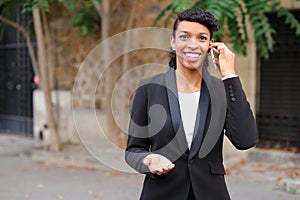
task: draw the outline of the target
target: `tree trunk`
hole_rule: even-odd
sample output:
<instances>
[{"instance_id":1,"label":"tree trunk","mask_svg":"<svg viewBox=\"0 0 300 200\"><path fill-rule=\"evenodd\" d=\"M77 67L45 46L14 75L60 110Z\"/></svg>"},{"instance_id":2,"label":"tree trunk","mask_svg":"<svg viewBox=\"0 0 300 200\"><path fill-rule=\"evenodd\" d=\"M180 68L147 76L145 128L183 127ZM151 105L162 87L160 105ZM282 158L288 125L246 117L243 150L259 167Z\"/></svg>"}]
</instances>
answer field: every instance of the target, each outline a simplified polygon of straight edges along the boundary
<instances>
[{"instance_id":1,"label":"tree trunk","mask_svg":"<svg viewBox=\"0 0 300 200\"><path fill-rule=\"evenodd\" d=\"M108 134L110 139L115 145L119 146L121 145L118 128L117 127L114 121L111 105L112 101L113 82L113 74L111 68L108 68L107 73L105 81L105 95L107 102L106 100L105 105L107 120ZM102 3L103 5L104 15L101 19L101 27L102 41L103 41L109 37L110 15L110 0L103 0ZM111 51L110 47L108 43L104 43L103 47L104 57L106 65L105 68L108 65L111 59Z\"/></svg>"},{"instance_id":2,"label":"tree trunk","mask_svg":"<svg viewBox=\"0 0 300 200\"><path fill-rule=\"evenodd\" d=\"M106 124L108 133L104 133L110 138L111 142L118 146L121 146L121 143L118 129L114 122L111 105L112 99L111 101L113 86L113 77L112 72L107 65L109 64L111 56L111 51L110 47L108 43L103 43L103 51L102 49L105 68L107 68L105 76L105 97L106 101L104 103L105 110L107 122ZM103 0L101 4L101 5L95 0L92 1L92 2L98 13L101 18L101 33L102 41L103 41L109 37L110 15L111 12L110 7L110 0Z\"/></svg>"},{"instance_id":3,"label":"tree trunk","mask_svg":"<svg viewBox=\"0 0 300 200\"><path fill-rule=\"evenodd\" d=\"M39 62L41 77L42 89L44 93L47 120L48 124L51 134L51 149L57 151L59 151L61 148L60 140L58 135L57 128L57 124L54 116L54 110L52 106L51 95L51 91L49 86L49 82L47 74L47 60L45 42L44 38L43 27L41 21L41 17L39 8L35 7L33 9L33 19L36 36L37 42L38 64Z\"/></svg>"},{"instance_id":4,"label":"tree trunk","mask_svg":"<svg viewBox=\"0 0 300 200\"><path fill-rule=\"evenodd\" d=\"M47 74L49 85L50 90L54 89L54 77L53 72L55 67L54 62L55 61L54 56L54 48L53 43L51 38L51 34L48 25L48 21L47 19L45 10L42 8L41 9L41 14L43 27L45 39L45 44L47 60ZM58 98L56 99L57 101L58 99ZM58 101L56 102L59 103Z\"/></svg>"},{"instance_id":5,"label":"tree trunk","mask_svg":"<svg viewBox=\"0 0 300 200\"><path fill-rule=\"evenodd\" d=\"M125 84L126 79L122 84L123 87L120 92L120 98L122 102L120 108L120 124L123 129L127 126L128 120L128 108L129 110L128 99L126 98L128 95L128 90L126 82ZM137 3L135 2L138 0L132 0L132 6L129 19L126 27L126 31L127 31L132 28L133 24L136 14L136 7ZM123 55L122 64L122 74L124 74L127 72L129 63L129 58L128 54ZM130 32L126 32L125 39L124 48L124 52L128 52L131 39L131 37ZM126 138L126 134L122 132L121 133L120 139L122 144L120 145L125 146Z\"/></svg>"}]
</instances>

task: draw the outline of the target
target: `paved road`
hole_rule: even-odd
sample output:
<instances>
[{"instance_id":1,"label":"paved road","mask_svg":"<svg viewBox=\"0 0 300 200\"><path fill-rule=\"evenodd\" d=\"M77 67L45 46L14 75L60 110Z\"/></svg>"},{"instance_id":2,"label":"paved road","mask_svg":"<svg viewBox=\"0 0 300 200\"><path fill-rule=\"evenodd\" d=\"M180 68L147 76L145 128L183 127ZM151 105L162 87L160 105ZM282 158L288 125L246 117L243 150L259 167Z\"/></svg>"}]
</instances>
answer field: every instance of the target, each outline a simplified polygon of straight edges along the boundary
<instances>
[{"instance_id":1,"label":"paved road","mask_svg":"<svg viewBox=\"0 0 300 200\"><path fill-rule=\"evenodd\" d=\"M87 156L79 147L67 149L60 154L50 153L38 155L43 156L43 162L33 159L32 149L34 145L34 140L20 137L0 135L0 200L85 200L137 200L142 186L143 175L123 173L103 167L98 168L88 167L78 167L73 164L83 160L82 158ZM241 162L234 165L234 167L227 171L226 179L228 184L229 191L233 200L300 200L300 194L291 194L294 190L286 191L286 183L300 185L300 169L294 169L286 168L285 163L281 165L268 163L249 163ZM67 162L62 162L64 156L69 157L73 155L71 164Z\"/></svg>"},{"instance_id":2,"label":"paved road","mask_svg":"<svg viewBox=\"0 0 300 200\"><path fill-rule=\"evenodd\" d=\"M116 171L100 170L96 170L92 168L82 168L54 163L50 164L38 162L26 157L21 157L13 155L0 155L0 161L1 165L0 172L0 200L21 200L25 199L36 200L58 200L62 199L71 200L133 200L138 199L143 178L142 175L122 173ZM275 175L266 176L267 172L259 172L259 168L256 167L257 172L248 173L253 168L241 164L241 168L237 168L230 171L230 175L226 176L232 199L241 200L264 200L268 199L277 200L300 200L300 195L289 194L274 181ZM248 174L246 179L245 173Z\"/></svg>"},{"instance_id":3,"label":"paved road","mask_svg":"<svg viewBox=\"0 0 300 200\"><path fill-rule=\"evenodd\" d=\"M51 164L46 164L35 162L27 158L10 157L6 156L0 156L0 161L1 165L0 172L0 200L21 200L25 199L36 200L57 200L55 199L73 200L133 200L138 198L142 182L142 177L135 174L125 174L114 171L105 171L95 170L88 168L76 168L76 167Z\"/></svg>"}]
</instances>

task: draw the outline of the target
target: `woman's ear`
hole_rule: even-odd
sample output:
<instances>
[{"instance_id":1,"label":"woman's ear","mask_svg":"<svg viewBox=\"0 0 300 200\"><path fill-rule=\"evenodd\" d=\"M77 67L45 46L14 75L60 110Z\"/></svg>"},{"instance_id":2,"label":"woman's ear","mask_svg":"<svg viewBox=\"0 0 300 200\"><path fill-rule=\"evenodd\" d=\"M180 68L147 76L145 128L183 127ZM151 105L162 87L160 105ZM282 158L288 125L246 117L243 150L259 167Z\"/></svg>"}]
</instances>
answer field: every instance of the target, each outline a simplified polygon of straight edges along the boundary
<instances>
[{"instance_id":1,"label":"woman's ear","mask_svg":"<svg viewBox=\"0 0 300 200\"><path fill-rule=\"evenodd\" d=\"M214 43L214 39L213 38L210 40L210 46L211 46L212 43ZM210 47L211 48L211 47Z\"/></svg>"},{"instance_id":2,"label":"woman's ear","mask_svg":"<svg viewBox=\"0 0 300 200\"><path fill-rule=\"evenodd\" d=\"M174 50L175 52L175 39L173 35L171 35L170 38L170 45L173 51Z\"/></svg>"}]
</instances>

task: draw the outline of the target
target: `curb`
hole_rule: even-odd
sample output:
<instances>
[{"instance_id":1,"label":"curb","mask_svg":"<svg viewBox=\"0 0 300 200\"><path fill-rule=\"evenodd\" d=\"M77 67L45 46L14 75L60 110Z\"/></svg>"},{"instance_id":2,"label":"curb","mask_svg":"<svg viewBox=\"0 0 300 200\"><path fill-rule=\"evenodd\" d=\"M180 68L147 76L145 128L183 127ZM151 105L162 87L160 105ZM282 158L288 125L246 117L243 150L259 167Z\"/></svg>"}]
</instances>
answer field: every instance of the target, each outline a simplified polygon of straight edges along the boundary
<instances>
[{"instance_id":1,"label":"curb","mask_svg":"<svg viewBox=\"0 0 300 200\"><path fill-rule=\"evenodd\" d=\"M251 162L261 162L265 163L282 165L284 167L289 168L287 167L294 168L300 168L300 154L295 153L291 152L282 151L278 150L269 150L256 148L252 150L251 150L248 155L248 161Z\"/></svg>"},{"instance_id":2,"label":"curb","mask_svg":"<svg viewBox=\"0 0 300 200\"><path fill-rule=\"evenodd\" d=\"M61 151L56 152L48 150L41 148L32 148L30 158L35 161L43 162L51 164L54 164L66 166L70 166L86 168L90 168L107 171L112 170L104 165L85 150L81 145L77 144L71 144L69 145L64 145L63 150Z\"/></svg>"}]
</instances>

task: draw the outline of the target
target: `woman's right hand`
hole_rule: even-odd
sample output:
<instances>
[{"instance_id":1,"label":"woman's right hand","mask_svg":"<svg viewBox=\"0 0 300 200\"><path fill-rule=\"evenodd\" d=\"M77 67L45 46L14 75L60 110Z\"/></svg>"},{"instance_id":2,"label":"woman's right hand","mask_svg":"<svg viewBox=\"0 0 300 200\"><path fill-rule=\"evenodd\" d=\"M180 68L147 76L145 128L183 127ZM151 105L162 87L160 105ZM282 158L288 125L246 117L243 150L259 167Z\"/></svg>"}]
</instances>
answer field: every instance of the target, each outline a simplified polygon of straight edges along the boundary
<instances>
[{"instance_id":1,"label":"woman's right hand","mask_svg":"<svg viewBox=\"0 0 300 200\"><path fill-rule=\"evenodd\" d=\"M158 154L150 154L144 158L143 162L148 168L152 174L161 175L166 173L173 169L175 166L170 160L163 156Z\"/></svg>"}]
</instances>

